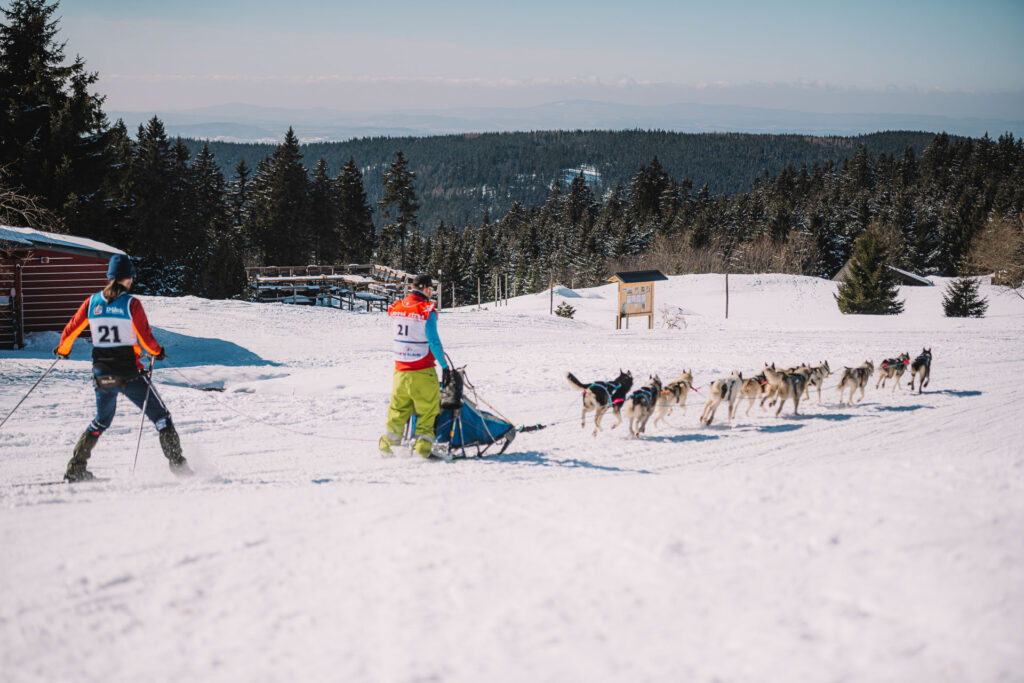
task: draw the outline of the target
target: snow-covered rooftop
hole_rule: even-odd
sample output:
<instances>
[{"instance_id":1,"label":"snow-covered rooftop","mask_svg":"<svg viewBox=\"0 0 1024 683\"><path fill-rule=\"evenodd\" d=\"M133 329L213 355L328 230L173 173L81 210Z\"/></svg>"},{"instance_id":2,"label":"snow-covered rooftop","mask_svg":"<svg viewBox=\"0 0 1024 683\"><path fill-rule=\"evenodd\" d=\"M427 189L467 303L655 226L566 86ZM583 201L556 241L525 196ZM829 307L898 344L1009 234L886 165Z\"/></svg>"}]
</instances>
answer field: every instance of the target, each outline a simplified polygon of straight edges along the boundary
<instances>
[{"instance_id":1,"label":"snow-covered rooftop","mask_svg":"<svg viewBox=\"0 0 1024 683\"><path fill-rule=\"evenodd\" d=\"M72 251L78 253L88 253L100 256L108 256L116 254L126 254L122 250L98 241L78 236L41 231L31 228L0 225L0 243L6 243L16 249L43 248Z\"/></svg>"}]
</instances>

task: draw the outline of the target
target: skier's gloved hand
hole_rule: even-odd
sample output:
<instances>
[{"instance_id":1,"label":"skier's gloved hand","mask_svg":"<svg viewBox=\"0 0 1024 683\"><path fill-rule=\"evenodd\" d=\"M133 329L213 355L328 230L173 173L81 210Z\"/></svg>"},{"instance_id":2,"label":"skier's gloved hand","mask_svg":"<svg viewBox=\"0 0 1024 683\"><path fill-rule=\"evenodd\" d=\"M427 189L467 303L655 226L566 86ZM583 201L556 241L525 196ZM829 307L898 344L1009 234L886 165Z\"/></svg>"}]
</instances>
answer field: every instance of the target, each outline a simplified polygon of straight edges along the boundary
<instances>
[{"instance_id":1,"label":"skier's gloved hand","mask_svg":"<svg viewBox=\"0 0 1024 683\"><path fill-rule=\"evenodd\" d=\"M166 357L165 349L161 348L158 354L155 355L154 358L155 361L161 361L165 359Z\"/></svg>"},{"instance_id":2,"label":"skier's gloved hand","mask_svg":"<svg viewBox=\"0 0 1024 683\"><path fill-rule=\"evenodd\" d=\"M64 354L60 353L60 346L54 347L52 352L55 357L62 359L67 359L69 354Z\"/></svg>"},{"instance_id":3,"label":"skier's gloved hand","mask_svg":"<svg viewBox=\"0 0 1024 683\"><path fill-rule=\"evenodd\" d=\"M442 385L448 385L451 380L452 374L452 370L446 366L442 371Z\"/></svg>"}]
</instances>

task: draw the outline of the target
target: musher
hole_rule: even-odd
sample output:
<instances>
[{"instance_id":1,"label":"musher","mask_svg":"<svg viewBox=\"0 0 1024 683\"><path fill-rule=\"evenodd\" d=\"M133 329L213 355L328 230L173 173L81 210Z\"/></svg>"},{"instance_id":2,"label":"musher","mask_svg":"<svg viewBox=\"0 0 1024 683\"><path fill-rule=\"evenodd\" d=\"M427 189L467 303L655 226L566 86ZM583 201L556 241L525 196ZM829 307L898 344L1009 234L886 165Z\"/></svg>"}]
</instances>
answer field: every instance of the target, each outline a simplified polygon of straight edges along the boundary
<instances>
[{"instance_id":1,"label":"musher","mask_svg":"<svg viewBox=\"0 0 1024 683\"><path fill-rule=\"evenodd\" d=\"M435 359L444 371L448 370L443 348L437 332L437 312L431 298L433 291L433 280L428 274L418 274L413 281L413 288L406 298L391 305L387 311L392 326L395 369L385 434L379 439L379 449L382 455L393 455L392 447L400 444L405 425L413 413L417 415L413 449L424 458L430 457L434 438L434 424L439 413L440 388L435 368Z\"/></svg>"},{"instance_id":2,"label":"musher","mask_svg":"<svg viewBox=\"0 0 1024 683\"><path fill-rule=\"evenodd\" d=\"M117 395L122 392L141 409L145 403L146 416L153 422L159 433L159 441L172 471L181 477L193 474L183 456L179 437L172 423L168 409L154 387L139 358L143 348L157 360L165 359L165 351L155 340L141 302L128 293L135 276L135 268L127 255L117 254L110 258L107 274L109 281L105 288L85 300L63 331L59 346L54 349L54 354L62 358L67 358L77 337L88 327L92 342L93 373L97 410L97 415L77 441L64 478L71 483L94 478L87 468L88 459L101 434L110 426L116 410Z\"/></svg>"}]
</instances>

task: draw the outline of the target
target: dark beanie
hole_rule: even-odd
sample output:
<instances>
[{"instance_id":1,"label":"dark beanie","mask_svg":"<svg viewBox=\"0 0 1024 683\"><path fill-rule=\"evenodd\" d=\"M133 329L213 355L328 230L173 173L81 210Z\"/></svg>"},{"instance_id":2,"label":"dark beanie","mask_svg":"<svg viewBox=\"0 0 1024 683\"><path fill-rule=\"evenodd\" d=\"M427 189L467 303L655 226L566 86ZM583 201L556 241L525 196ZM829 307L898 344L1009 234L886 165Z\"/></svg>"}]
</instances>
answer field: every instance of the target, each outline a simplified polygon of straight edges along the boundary
<instances>
[{"instance_id":1,"label":"dark beanie","mask_svg":"<svg viewBox=\"0 0 1024 683\"><path fill-rule=\"evenodd\" d=\"M120 280L131 278L134 279L136 274L134 266L128 256L123 254L116 254L110 258L107 274L107 279Z\"/></svg>"},{"instance_id":2,"label":"dark beanie","mask_svg":"<svg viewBox=\"0 0 1024 683\"><path fill-rule=\"evenodd\" d=\"M433 287L433 280L429 275L425 273L417 274L413 282L413 287L418 289L422 289L426 287Z\"/></svg>"}]
</instances>

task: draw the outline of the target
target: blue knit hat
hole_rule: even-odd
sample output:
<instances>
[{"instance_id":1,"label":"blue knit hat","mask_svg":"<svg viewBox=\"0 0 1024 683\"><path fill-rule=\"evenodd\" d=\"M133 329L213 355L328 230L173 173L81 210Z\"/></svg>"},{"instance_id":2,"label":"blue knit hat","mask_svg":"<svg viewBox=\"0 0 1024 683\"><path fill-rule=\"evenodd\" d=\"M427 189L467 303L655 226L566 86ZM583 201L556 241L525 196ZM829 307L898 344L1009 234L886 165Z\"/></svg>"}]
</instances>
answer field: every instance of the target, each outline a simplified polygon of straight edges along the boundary
<instances>
[{"instance_id":1,"label":"blue knit hat","mask_svg":"<svg viewBox=\"0 0 1024 683\"><path fill-rule=\"evenodd\" d=\"M134 279L136 274L135 268L128 256L123 254L117 254L112 256L109 262L107 274L107 279L120 280L131 278Z\"/></svg>"}]
</instances>

